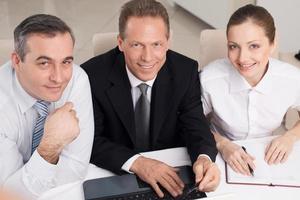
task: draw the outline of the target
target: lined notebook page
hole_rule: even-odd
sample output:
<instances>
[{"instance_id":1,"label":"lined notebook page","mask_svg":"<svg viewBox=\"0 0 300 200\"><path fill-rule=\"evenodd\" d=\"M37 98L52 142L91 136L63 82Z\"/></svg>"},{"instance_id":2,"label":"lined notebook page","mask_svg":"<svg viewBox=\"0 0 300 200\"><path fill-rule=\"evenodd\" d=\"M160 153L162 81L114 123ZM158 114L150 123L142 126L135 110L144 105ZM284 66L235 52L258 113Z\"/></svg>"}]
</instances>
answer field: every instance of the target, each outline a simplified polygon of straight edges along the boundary
<instances>
[{"instance_id":1,"label":"lined notebook page","mask_svg":"<svg viewBox=\"0 0 300 200\"><path fill-rule=\"evenodd\" d=\"M236 141L236 143L246 148L249 154L255 157L255 162L256 168L254 171L254 176L247 176L234 172L227 164L227 182L230 183L253 184L267 184L293 186L300 186L300 143L298 142L294 145L293 150L290 155L288 159L285 163L274 165L268 165L264 160L265 153L265 149L273 137L269 137L267 138L259 139L255 139L240 141Z\"/></svg>"}]
</instances>

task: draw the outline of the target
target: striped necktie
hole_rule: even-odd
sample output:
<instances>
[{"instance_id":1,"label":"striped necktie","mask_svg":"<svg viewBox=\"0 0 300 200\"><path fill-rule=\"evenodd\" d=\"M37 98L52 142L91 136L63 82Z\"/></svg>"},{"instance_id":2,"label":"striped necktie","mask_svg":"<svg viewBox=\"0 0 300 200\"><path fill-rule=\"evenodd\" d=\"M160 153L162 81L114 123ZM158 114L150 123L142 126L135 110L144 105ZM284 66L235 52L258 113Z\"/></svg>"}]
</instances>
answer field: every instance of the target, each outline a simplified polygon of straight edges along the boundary
<instances>
[{"instance_id":1,"label":"striped necktie","mask_svg":"<svg viewBox=\"0 0 300 200\"><path fill-rule=\"evenodd\" d=\"M38 113L38 117L35 125L33 134L32 139L32 149L31 154L33 154L33 153L38 146L40 142L44 132L44 127L45 121L49 111L48 108L49 104L50 103L45 101L39 100L33 106L33 107Z\"/></svg>"}]
</instances>

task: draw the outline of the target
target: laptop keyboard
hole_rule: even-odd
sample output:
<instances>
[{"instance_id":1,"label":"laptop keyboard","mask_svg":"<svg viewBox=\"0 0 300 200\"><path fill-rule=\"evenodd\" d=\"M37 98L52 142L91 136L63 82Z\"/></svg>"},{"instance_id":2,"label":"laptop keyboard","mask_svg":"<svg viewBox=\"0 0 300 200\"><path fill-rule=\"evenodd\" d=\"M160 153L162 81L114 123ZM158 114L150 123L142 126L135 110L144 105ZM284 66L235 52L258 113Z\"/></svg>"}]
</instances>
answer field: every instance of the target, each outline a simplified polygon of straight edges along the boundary
<instances>
[{"instance_id":1,"label":"laptop keyboard","mask_svg":"<svg viewBox=\"0 0 300 200\"><path fill-rule=\"evenodd\" d=\"M202 198L206 197L206 195L204 192L196 191L191 192L189 195L185 196L180 196L175 198L171 196L168 192L164 192L164 196L163 198L159 198L156 193L152 190L151 191L139 192L138 193L122 194L122 196L117 196L105 198L105 200L190 200Z\"/></svg>"}]
</instances>

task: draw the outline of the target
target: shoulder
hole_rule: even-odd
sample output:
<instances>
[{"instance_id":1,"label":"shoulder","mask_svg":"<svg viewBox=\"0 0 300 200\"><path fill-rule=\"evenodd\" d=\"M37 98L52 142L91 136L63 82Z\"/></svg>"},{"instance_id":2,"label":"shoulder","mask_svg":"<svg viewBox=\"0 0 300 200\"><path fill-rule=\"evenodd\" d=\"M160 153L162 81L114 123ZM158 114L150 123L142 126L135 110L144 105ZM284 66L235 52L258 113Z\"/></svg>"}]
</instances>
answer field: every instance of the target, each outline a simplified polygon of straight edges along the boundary
<instances>
[{"instance_id":1,"label":"shoulder","mask_svg":"<svg viewBox=\"0 0 300 200\"><path fill-rule=\"evenodd\" d=\"M208 65L204 67L200 74L200 79L202 84L207 83L205 82L215 81L219 79L223 79L229 76L231 69L232 71L232 66L230 62L227 58L223 58L225 59L219 59L212 62L208 64Z\"/></svg>"},{"instance_id":2,"label":"shoulder","mask_svg":"<svg viewBox=\"0 0 300 200\"><path fill-rule=\"evenodd\" d=\"M197 61L179 53L168 49L166 57L168 63L170 63L170 66L183 70L192 70L196 68L198 69L198 63Z\"/></svg>"},{"instance_id":3,"label":"shoulder","mask_svg":"<svg viewBox=\"0 0 300 200\"><path fill-rule=\"evenodd\" d=\"M297 81L300 81L300 68L297 67L285 62L283 62L279 60L272 58L270 58L269 62L269 66L272 67L272 71L273 75L278 77L281 78Z\"/></svg>"},{"instance_id":4,"label":"shoulder","mask_svg":"<svg viewBox=\"0 0 300 200\"><path fill-rule=\"evenodd\" d=\"M79 78L79 80L88 81L88 77L86 73L81 67L76 64L73 64L73 74L72 76L74 80L78 80Z\"/></svg>"},{"instance_id":5,"label":"shoulder","mask_svg":"<svg viewBox=\"0 0 300 200\"><path fill-rule=\"evenodd\" d=\"M11 62L7 62L2 66L0 66L0 110L10 101L12 92L11 90L12 88L12 79L13 71L11 66Z\"/></svg>"},{"instance_id":6,"label":"shoulder","mask_svg":"<svg viewBox=\"0 0 300 200\"><path fill-rule=\"evenodd\" d=\"M166 69L170 71L174 80L178 82L178 84L186 83L190 82L187 80L191 80L196 77L198 78L198 62L188 57L171 50L168 50L166 56Z\"/></svg>"},{"instance_id":7,"label":"shoulder","mask_svg":"<svg viewBox=\"0 0 300 200\"><path fill-rule=\"evenodd\" d=\"M103 72L103 71L111 69L111 65L112 67L116 61L118 57L123 55L123 54L117 47L105 53L94 57L85 62L86 63L81 64L81 67L86 71L88 75L92 75L95 73Z\"/></svg>"}]
</instances>

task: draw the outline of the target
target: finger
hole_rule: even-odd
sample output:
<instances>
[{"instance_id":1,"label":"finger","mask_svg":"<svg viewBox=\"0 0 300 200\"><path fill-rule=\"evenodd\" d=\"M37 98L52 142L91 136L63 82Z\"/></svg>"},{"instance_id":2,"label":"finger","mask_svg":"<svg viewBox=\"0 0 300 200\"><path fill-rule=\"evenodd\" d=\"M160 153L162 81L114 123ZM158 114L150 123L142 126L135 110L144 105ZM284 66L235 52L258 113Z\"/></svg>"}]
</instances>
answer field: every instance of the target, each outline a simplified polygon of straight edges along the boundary
<instances>
[{"instance_id":1,"label":"finger","mask_svg":"<svg viewBox=\"0 0 300 200\"><path fill-rule=\"evenodd\" d=\"M233 163L234 162L228 161L230 162L227 162L232 169L236 172L238 173L239 171L238 170Z\"/></svg>"},{"instance_id":2,"label":"finger","mask_svg":"<svg viewBox=\"0 0 300 200\"><path fill-rule=\"evenodd\" d=\"M72 109L69 111L73 116L76 116L76 111Z\"/></svg>"},{"instance_id":3,"label":"finger","mask_svg":"<svg viewBox=\"0 0 300 200\"><path fill-rule=\"evenodd\" d=\"M265 161L268 163L274 151L275 151L276 145L275 145L271 142L267 147L265 157Z\"/></svg>"},{"instance_id":4,"label":"finger","mask_svg":"<svg viewBox=\"0 0 300 200\"><path fill-rule=\"evenodd\" d=\"M233 160L233 164L236 168L238 172L244 175L247 175L247 173L241 165L239 161L237 160Z\"/></svg>"},{"instance_id":5,"label":"finger","mask_svg":"<svg viewBox=\"0 0 300 200\"><path fill-rule=\"evenodd\" d=\"M205 186L212 180L214 175L212 174L212 170L208 169L206 173L204 175L199 185L199 190L201 191L205 190L203 189L207 187Z\"/></svg>"},{"instance_id":6,"label":"finger","mask_svg":"<svg viewBox=\"0 0 300 200\"><path fill-rule=\"evenodd\" d=\"M249 169L250 166L252 170L255 170L256 167L253 159L248 159L245 161Z\"/></svg>"},{"instance_id":7,"label":"finger","mask_svg":"<svg viewBox=\"0 0 300 200\"><path fill-rule=\"evenodd\" d=\"M203 189L199 191L208 192L215 190L217 187L219 183L219 180L218 176L214 175L215 176L212 176L210 180L204 187L205 188L201 188Z\"/></svg>"},{"instance_id":8,"label":"finger","mask_svg":"<svg viewBox=\"0 0 300 200\"><path fill-rule=\"evenodd\" d=\"M281 163L287 162L286 161L287 159L289 154L287 151L284 155L282 161L281 159Z\"/></svg>"},{"instance_id":9,"label":"finger","mask_svg":"<svg viewBox=\"0 0 300 200\"><path fill-rule=\"evenodd\" d=\"M218 182L218 180L217 182L214 178L214 180L212 180L208 183L207 183L203 189L201 191L205 192L209 192L213 191L217 188Z\"/></svg>"},{"instance_id":10,"label":"finger","mask_svg":"<svg viewBox=\"0 0 300 200\"><path fill-rule=\"evenodd\" d=\"M212 164L211 166L205 175L202 182L204 182L202 186L201 188L200 186L200 191L211 191L216 189L220 181L220 171L216 164ZM204 180L205 181L207 180L207 182L205 184ZM207 177L207 179L205 178Z\"/></svg>"},{"instance_id":11,"label":"finger","mask_svg":"<svg viewBox=\"0 0 300 200\"><path fill-rule=\"evenodd\" d=\"M243 169L246 173L246 174L250 176L251 175L250 170L249 166L250 167L255 165L254 164L252 160L250 155L246 152L243 150L242 149L241 155L241 159L239 159L240 164L242 165ZM250 165L248 163L248 162L252 164Z\"/></svg>"},{"instance_id":12,"label":"finger","mask_svg":"<svg viewBox=\"0 0 300 200\"><path fill-rule=\"evenodd\" d=\"M167 177L160 177L158 180L159 184L164 188L174 197L178 196L178 195L177 191L173 188L169 182L168 181L170 180L167 180Z\"/></svg>"},{"instance_id":13,"label":"finger","mask_svg":"<svg viewBox=\"0 0 300 200\"><path fill-rule=\"evenodd\" d=\"M178 195L182 193L182 189L184 189L178 184L177 183L173 178L173 177L168 174L167 174L164 176L163 177L172 188L175 192L176 190L176 194Z\"/></svg>"},{"instance_id":14,"label":"finger","mask_svg":"<svg viewBox=\"0 0 300 200\"><path fill-rule=\"evenodd\" d=\"M159 197L162 198L164 197L164 194L161 190L159 186L155 181L156 180L152 181L153 182L149 183Z\"/></svg>"},{"instance_id":15,"label":"finger","mask_svg":"<svg viewBox=\"0 0 300 200\"><path fill-rule=\"evenodd\" d=\"M267 151L268 153L270 146L271 148L271 143L272 142L268 143L265 149L265 155L267 155Z\"/></svg>"},{"instance_id":16,"label":"finger","mask_svg":"<svg viewBox=\"0 0 300 200\"><path fill-rule=\"evenodd\" d=\"M71 102L67 102L60 108L67 111L70 111L73 107L73 103Z\"/></svg>"},{"instance_id":17,"label":"finger","mask_svg":"<svg viewBox=\"0 0 300 200\"><path fill-rule=\"evenodd\" d=\"M238 160L239 163L242 168L243 174L248 175L250 175L250 170L248 165L247 162L245 162L242 158Z\"/></svg>"},{"instance_id":18,"label":"finger","mask_svg":"<svg viewBox=\"0 0 300 200\"><path fill-rule=\"evenodd\" d=\"M237 164L238 166L237 165L238 169L240 169L241 170L243 174L248 175L250 175L249 167L248 166L246 160L245 162L245 158L247 158L248 157L246 152L241 148L236 157Z\"/></svg>"},{"instance_id":19,"label":"finger","mask_svg":"<svg viewBox=\"0 0 300 200\"><path fill-rule=\"evenodd\" d=\"M273 152L268 162L269 166L270 164L274 164L274 163L280 152L280 149L278 148L276 148Z\"/></svg>"},{"instance_id":20,"label":"finger","mask_svg":"<svg viewBox=\"0 0 300 200\"><path fill-rule=\"evenodd\" d=\"M201 182L201 181L203 177L203 175L204 171L203 166L204 168L203 163L199 163L201 164L196 164L196 165L194 164L195 181L196 183Z\"/></svg>"},{"instance_id":21,"label":"finger","mask_svg":"<svg viewBox=\"0 0 300 200\"><path fill-rule=\"evenodd\" d=\"M249 167L250 166L254 171L255 167L254 160L255 158L251 155L248 153L243 154L245 155L241 155L244 157L242 157L247 166L248 169Z\"/></svg>"},{"instance_id":22,"label":"finger","mask_svg":"<svg viewBox=\"0 0 300 200\"><path fill-rule=\"evenodd\" d=\"M277 157L274 162L274 164L279 164L283 158L285 154L285 152L284 151L280 151Z\"/></svg>"},{"instance_id":23,"label":"finger","mask_svg":"<svg viewBox=\"0 0 300 200\"><path fill-rule=\"evenodd\" d=\"M181 179L176 172L172 171L168 171L168 175L173 179L178 187L179 187L179 188L181 192L184 187L185 186L184 183Z\"/></svg>"}]
</instances>

